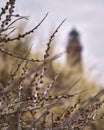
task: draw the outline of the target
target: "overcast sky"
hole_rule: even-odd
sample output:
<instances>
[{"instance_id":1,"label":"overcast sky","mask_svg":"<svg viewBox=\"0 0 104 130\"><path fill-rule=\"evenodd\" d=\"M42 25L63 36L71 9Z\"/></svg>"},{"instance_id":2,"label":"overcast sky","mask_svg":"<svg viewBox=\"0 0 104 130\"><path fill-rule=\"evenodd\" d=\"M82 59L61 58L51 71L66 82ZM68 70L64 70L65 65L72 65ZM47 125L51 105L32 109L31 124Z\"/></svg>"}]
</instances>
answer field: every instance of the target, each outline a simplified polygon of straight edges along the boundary
<instances>
[{"instance_id":1,"label":"overcast sky","mask_svg":"<svg viewBox=\"0 0 104 130\"><path fill-rule=\"evenodd\" d=\"M52 24L52 26L57 23L57 24L61 22L64 18L67 18L67 20L63 26L64 26L62 31L61 29L61 32L64 33L71 29L74 25L80 31L81 35L82 43L85 48L85 50L90 52L92 56L93 55L103 57L104 57L104 50L103 52L104 44L104 25L103 27L104 21L104 0L17 0L17 6L16 8L21 14L25 14L30 16L30 20L34 20L33 23L35 23L37 18L38 20L40 19L44 16L46 12L49 12L49 15L46 21L49 24L46 24L46 28L49 28L48 25ZM63 35L62 35L63 37L65 36Z\"/></svg>"},{"instance_id":2,"label":"overcast sky","mask_svg":"<svg viewBox=\"0 0 104 130\"><path fill-rule=\"evenodd\" d=\"M67 35L68 31L70 31L72 27L76 27L79 31L81 34L81 41L84 48L83 54L84 60L84 65L85 63L87 68L91 68L92 66L96 67L95 68L90 75L94 78L96 77L100 79L101 85L104 84L103 82L104 78L104 0L17 0L17 4L16 9L19 13L23 15L30 16L30 27L37 24L39 20L41 20L47 12L49 12L49 16L48 17L41 27L41 30L37 31L40 36L41 33L41 39L45 41L48 36L48 31L49 31L54 27L60 23L64 18L67 18L67 20L64 24L60 30L57 43L58 45L58 50L60 50L60 52L65 49L66 44L65 42ZM35 38L34 37L34 42L38 43L39 41L39 37ZM6 0L2 0L0 1L4 1Z\"/></svg>"}]
</instances>

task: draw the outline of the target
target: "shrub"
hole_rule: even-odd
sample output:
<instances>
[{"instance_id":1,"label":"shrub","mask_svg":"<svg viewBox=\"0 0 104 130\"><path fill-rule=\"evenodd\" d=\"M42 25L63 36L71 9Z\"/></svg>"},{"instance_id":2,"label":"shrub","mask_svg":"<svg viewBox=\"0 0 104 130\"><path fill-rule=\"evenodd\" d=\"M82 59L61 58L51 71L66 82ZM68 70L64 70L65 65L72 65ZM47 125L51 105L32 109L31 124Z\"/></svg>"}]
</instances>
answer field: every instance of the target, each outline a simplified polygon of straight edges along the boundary
<instances>
[{"instance_id":1,"label":"shrub","mask_svg":"<svg viewBox=\"0 0 104 130\"><path fill-rule=\"evenodd\" d=\"M15 23L23 19L27 19L27 17L21 16L18 14L14 14L15 0L9 0L5 5L5 7L1 8L0 17L0 62L1 66L0 71L0 129L3 130L62 130L66 129L73 130L82 130L88 126L91 122L99 119L103 119L103 115L97 118L97 113L103 104L104 103L104 99L101 98L104 92L104 90L99 91L96 95L83 102L83 97L82 95L86 93L86 89L71 93L71 90L75 85L78 81L74 82L74 84L70 83L69 88L67 88L67 91L63 91L63 90L59 92L59 89L61 90L62 82L67 82L65 78L66 78L63 73L64 78L63 79L60 77L60 73L55 73L53 78L47 74L46 76L46 72L51 69L48 65L55 59L59 56L57 55L51 58L49 56L49 52L51 48L51 44L54 38L60 27L61 27L65 20L64 19L61 23L52 34L49 39L49 42L47 43L47 47L43 56L43 59L33 59L30 54L31 50L26 44L25 49L21 42L21 38L25 39L27 35L29 35L38 29L47 16L48 14L41 20L39 24L29 31L26 32L13 37L15 30ZM57 89L57 86L61 87ZM74 100L71 103L70 100Z\"/></svg>"}]
</instances>

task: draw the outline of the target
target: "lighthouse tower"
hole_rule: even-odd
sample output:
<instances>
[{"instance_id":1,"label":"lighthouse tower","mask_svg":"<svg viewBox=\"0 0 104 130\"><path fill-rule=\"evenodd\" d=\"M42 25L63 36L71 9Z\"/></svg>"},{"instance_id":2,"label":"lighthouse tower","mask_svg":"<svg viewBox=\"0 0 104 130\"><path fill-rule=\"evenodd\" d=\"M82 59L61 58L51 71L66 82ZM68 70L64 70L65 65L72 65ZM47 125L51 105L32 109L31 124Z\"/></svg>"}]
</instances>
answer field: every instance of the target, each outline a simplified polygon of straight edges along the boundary
<instances>
[{"instance_id":1,"label":"lighthouse tower","mask_svg":"<svg viewBox=\"0 0 104 130\"><path fill-rule=\"evenodd\" d=\"M80 41L80 35L78 31L74 28L75 29L72 29L68 36L68 43L66 48L67 56L67 65L72 69L76 69L78 71L82 71L82 59L81 61L82 57L81 59L82 47Z\"/></svg>"}]
</instances>

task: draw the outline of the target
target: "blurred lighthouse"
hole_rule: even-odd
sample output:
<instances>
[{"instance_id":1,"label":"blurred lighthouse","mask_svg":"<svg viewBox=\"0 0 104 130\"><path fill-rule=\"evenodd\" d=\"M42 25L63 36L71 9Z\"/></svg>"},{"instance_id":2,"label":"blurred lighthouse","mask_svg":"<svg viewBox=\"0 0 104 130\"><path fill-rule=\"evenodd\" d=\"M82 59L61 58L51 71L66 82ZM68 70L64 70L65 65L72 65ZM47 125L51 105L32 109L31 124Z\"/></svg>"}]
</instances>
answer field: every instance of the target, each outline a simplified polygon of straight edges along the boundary
<instances>
[{"instance_id":1,"label":"blurred lighthouse","mask_svg":"<svg viewBox=\"0 0 104 130\"><path fill-rule=\"evenodd\" d=\"M73 28L69 34L68 37L68 42L66 50L67 54L67 64L70 68L71 69L75 70L76 71L81 72L82 70L82 47L80 41L80 35L78 31L74 28Z\"/></svg>"}]
</instances>

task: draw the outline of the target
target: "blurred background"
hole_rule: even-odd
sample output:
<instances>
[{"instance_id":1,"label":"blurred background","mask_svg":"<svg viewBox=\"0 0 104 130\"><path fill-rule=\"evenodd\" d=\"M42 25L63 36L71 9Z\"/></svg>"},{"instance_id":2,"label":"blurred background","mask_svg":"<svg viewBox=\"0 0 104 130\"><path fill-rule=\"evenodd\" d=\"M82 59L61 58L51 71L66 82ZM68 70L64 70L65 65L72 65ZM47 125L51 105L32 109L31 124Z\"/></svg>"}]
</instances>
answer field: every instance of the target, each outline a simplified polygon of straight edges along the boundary
<instances>
[{"instance_id":1,"label":"blurred background","mask_svg":"<svg viewBox=\"0 0 104 130\"><path fill-rule=\"evenodd\" d=\"M21 0L17 0L16 3L16 7L15 11L18 12L22 15L29 16L29 21L23 21L23 25L24 24L26 29L28 30L30 28L34 27L44 16L48 11L50 13L49 14L47 18L41 26L33 35L33 40L31 41L33 44L33 52L37 51L37 50L41 52L42 48L44 51L44 48L48 40L51 33L58 25L64 18L68 18L64 24L61 28L55 39L58 42L55 42L55 53L59 53L64 51L66 46L67 46L67 40L69 31L74 27L78 30L81 36L80 39L81 43L83 47L82 57L85 75L90 81L102 87L104 87L104 81L103 83L104 75L104 35L104 25L103 27L104 21L104 16L103 18L104 12L104 0L53 0ZM65 60L65 55L59 60L61 61ZM6 0L1 0L1 7ZM95 79L97 79L97 83L96 81Z\"/></svg>"}]
</instances>

